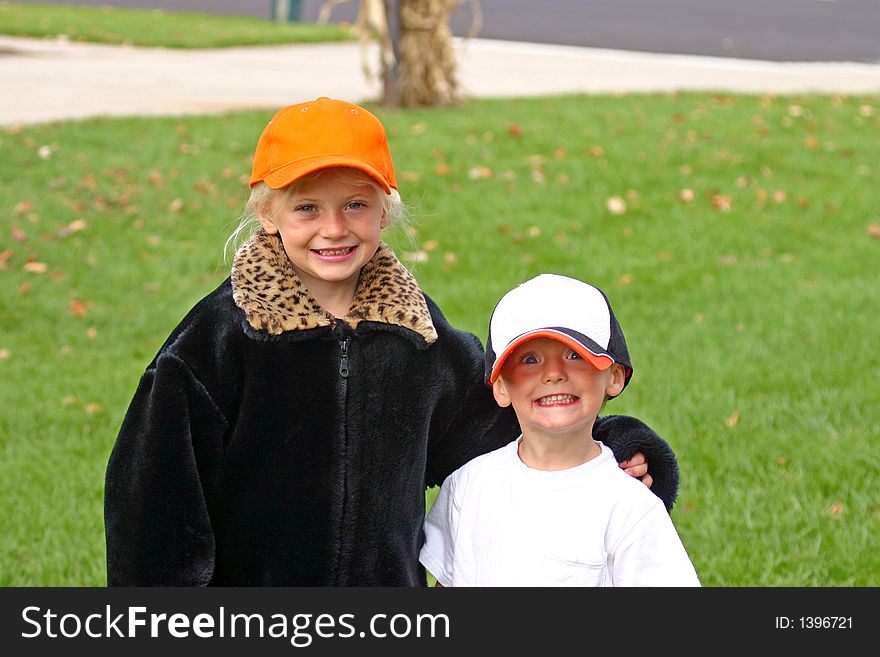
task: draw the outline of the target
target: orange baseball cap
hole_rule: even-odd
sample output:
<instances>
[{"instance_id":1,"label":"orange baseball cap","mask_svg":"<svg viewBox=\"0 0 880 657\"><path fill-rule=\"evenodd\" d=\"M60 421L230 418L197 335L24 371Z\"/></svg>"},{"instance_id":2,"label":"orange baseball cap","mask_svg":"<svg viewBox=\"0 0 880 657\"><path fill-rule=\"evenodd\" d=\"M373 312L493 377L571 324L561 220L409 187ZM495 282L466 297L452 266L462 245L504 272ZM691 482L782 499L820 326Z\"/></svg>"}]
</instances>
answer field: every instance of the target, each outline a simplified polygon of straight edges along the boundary
<instances>
[{"instance_id":1,"label":"orange baseball cap","mask_svg":"<svg viewBox=\"0 0 880 657\"><path fill-rule=\"evenodd\" d=\"M338 166L352 167L368 174L379 183L387 194L397 187L396 177L384 127L377 117L362 107L344 101L321 97L315 100L284 107L277 112L261 134L255 152L249 184L251 188L261 180L274 189L283 188L303 176L320 169Z\"/></svg>"}]
</instances>

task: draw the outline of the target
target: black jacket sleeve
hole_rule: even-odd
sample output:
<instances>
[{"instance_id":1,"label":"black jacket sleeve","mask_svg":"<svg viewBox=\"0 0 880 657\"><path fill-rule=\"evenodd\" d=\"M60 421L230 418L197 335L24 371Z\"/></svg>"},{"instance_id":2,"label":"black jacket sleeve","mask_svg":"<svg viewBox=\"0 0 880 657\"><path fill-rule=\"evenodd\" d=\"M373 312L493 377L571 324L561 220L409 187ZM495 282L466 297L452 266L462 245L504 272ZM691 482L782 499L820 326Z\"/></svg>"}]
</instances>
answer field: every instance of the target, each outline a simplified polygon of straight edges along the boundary
<instances>
[{"instance_id":1,"label":"black jacket sleeve","mask_svg":"<svg viewBox=\"0 0 880 657\"><path fill-rule=\"evenodd\" d=\"M667 442L641 421L633 417L612 415L597 418L593 432L594 438L609 446L612 450L618 462L630 459L635 452L644 452L648 465L648 471L653 480L651 491L663 501L667 510L671 510L677 496L680 474L676 456Z\"/></svg>"},{"instance_id":2,"label":"black jacket sleeve","mask_svg":"<svg viewBox=\"0 0 880 657\"><path fill-rule=\"evenodd\" d=\"M214 540L205 497L206 464L217 459L226 422L207 392L186 364L174 356L166 354L159 356L143 376L123 422L106 469L104 501L108 586L182 586L207 585L211 580L214 564Z\"/></svg>"},{"instance_id":3,"label":"black jacket sleeve","mask_svg":"<svg viewBox=\"0 0 880 657\"><path fill-rule=\"evenodd\" d=\"M456 330L447 331L441 328L437 348L443 351L437 359L445 365L439 369L434 382L437 397L431 422L426 477L426 486L438 486L456 469L471 459L500 447L516 438L521 432L512 408L502 409L496 404L491 389L483 383L483 355L482 346L477 336Z\"/></svg>"}]
</instances>

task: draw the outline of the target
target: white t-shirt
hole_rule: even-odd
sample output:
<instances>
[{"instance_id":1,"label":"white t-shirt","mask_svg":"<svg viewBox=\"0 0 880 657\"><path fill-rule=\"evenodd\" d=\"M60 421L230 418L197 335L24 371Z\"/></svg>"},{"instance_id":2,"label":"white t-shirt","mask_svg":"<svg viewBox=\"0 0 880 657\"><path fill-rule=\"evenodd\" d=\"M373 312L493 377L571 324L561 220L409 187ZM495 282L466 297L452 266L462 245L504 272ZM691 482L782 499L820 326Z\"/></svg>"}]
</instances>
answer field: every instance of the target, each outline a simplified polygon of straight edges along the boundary
<instances>
[{"instance_id":1,"label":"white t-shirt","mask_svg":"<svg viewBox=\"0 0 880 657\"><path fill-rule=\"evenodd\" d=\"M425 522L426 541L420 553L420 562L445 586L701 586L698 577L662 501L643 484L620 470L610 448L600 443L602 454L579 466L561 471L543 471L530 468L519 459L517 449L520 438L497 450L473 459L446 478Z\"/></svg>"}]
</instances>

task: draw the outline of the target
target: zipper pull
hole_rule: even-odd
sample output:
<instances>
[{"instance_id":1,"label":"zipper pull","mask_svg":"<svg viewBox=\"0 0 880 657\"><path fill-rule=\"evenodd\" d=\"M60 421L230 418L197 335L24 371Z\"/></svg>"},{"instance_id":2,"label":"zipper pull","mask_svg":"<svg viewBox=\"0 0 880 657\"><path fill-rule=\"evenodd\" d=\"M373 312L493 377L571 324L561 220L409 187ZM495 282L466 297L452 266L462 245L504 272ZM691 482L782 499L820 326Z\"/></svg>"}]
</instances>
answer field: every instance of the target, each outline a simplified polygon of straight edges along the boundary
<instances>
[{"instance_id":1,"label":"zipper pull","mask_svg":"<svg viewBox=\"0 0 880 657\"><path fill-rule=\"evenodd\" d=\"M350 338L346 338L340 342L341 352L341 356L339 369L339 373L343 378L347 378L349 374L349 367L348 346Z\"/></svg>"}]
</instances>

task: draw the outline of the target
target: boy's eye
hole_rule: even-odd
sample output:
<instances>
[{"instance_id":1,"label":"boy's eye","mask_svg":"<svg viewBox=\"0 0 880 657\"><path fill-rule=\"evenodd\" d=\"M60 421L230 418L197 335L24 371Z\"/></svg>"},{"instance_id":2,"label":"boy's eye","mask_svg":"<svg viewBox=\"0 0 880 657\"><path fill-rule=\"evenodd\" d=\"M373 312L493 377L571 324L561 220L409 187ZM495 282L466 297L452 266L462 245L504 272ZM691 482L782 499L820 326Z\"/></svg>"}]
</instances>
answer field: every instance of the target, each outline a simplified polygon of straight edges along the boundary
<instances>
[{"instance_id":1,"label":"boy's eye","mask_svg":"<svg viewBox=\"0 0 880 657\"><path fill-rule=\"evenodd\" d=\"M536 356L532 354L526 354L521 357L520 362L523 364L535 364L539 361Z\"/></svg>"},{"instance_id":2,"label":"boy's eye","mask_svg":"<svg viewBox=\"0 0 880 657\"><path fill-rule=\"evenodd\" d=\"M568 358L571 360L580 360L581 358L580 354L572 350L569 354Z\"/></svg>"}]
</instances>

